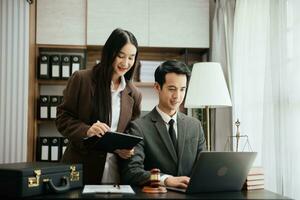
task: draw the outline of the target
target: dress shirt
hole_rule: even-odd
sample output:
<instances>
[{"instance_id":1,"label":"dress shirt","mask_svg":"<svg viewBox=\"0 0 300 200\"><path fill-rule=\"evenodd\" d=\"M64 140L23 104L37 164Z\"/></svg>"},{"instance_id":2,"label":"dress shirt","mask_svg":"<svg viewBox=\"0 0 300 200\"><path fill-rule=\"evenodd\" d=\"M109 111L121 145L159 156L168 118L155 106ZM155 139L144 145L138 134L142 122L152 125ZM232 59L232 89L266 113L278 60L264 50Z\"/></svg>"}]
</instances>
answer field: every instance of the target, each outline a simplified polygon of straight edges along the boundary
<instances>
[{"instance_id":1,"label":"dress shirt","mask_svg":"<svg viewBox=\"0 0 300 200\"><path fill-rule=\"evenodd\" d=\"M178 138L177 129L177 111L172 117L162 111L162 109L161 111L157 105L156 108L157 111L160 115L165 123L167 129L167 133L168 135L169 127L169 122L172 118L174 121L174 127L175 131L176 139ZM164 184L166 178L173 176L171 175L165 174L161 176L160 181L160 185L161 185L165 186L165 182Z\"/></svg>"},{"instance_id":2,"label":"dress shirt","mask_svg":"<svg viewBox=\"0 0 300 200\"><path fill-rule=\"evenodd\" d=\"M115 90L114 89L113 90L114 86L113 82L111 82L111 96L112 106L111 127L111 131L116 131L117 129L118 124L120 115L121 101L121 92L125 89L126 85L126 82L124 77L122 75L121 80L119 87ZM120 182L120 177L118 171L117 157L118 156L113 153L107 153L105 165L101 183L111 183L115 184Z\"/></svg>"}]
</instances>

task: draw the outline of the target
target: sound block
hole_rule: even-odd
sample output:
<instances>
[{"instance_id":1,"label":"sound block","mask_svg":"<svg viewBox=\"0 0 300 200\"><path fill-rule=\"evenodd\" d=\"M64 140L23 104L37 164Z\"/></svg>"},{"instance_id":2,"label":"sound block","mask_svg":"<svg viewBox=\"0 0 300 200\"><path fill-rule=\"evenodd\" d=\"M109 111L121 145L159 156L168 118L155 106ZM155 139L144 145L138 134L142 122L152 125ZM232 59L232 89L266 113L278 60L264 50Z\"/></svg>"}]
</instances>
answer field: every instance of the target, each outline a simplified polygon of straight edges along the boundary
<instances>
[{"instance_id":1,"label":"sound block","mask_svg":"<svg viewBox=\"0 0 300 200\"><path fill-rule=\"evenodd\" d=\"M142 190L142 192L147 193L167 193L167 189L164 187L160 186L158 187L144 186Z\"/></svg>"}]
</instances>

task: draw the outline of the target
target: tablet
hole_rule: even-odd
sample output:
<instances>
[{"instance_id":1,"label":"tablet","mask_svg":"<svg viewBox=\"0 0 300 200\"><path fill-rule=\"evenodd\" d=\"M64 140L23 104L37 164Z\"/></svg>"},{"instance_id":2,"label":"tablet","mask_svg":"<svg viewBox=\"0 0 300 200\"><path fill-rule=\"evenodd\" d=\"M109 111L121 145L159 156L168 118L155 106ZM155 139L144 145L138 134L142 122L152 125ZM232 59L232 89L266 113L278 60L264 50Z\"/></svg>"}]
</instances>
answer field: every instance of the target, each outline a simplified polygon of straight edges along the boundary
<instances>
[{"instance_id":1,"label":"tablet","mask_svg":"<svg viewBox=\"0 0 300 200\"><path fill-rule=\"evenodd\" d=\"M94 136L86 138L85 138L83 142L87 149L92 150L96 150L103 151L112 152L117 149L131 149L136 145L142 140L142 137L132 135L118 132L106 132L102 137Z\"/></svg>"}]
</instances>

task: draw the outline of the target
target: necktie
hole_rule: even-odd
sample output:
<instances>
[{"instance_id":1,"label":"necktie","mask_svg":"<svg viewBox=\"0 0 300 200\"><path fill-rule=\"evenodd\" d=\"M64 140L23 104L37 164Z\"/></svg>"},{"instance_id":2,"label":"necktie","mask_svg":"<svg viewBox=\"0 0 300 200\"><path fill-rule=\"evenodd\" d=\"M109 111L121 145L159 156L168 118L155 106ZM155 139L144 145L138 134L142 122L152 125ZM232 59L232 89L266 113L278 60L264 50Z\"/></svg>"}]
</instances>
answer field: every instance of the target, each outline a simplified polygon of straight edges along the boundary
<instances>
[{"instance_id":1,"label":"necktie","mask_svg":"<svg viewBox=\"0 0 300 200\"><path fill-rule=\"evenodd\" d=\"M177 152L177 144L176 135L174 127L174 122L176 122L172 119L171 119L168 124L169 124L169 134L175 149Z\"/></svg>"}]
</instances>

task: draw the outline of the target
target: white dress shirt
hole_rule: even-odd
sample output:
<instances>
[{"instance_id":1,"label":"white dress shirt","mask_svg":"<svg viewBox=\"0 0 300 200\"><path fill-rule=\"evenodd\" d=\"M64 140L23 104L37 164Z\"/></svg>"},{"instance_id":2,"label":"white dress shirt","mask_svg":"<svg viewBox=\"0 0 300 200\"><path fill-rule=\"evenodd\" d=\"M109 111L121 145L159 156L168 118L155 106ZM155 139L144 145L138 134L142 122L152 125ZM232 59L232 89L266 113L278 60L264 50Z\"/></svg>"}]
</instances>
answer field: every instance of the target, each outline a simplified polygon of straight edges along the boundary
<instances>
[{"instance_id":1,"label":"white dress shirt","mask_svg":"<svg viewBox=\"0 0 300 200\"><path fill-rule=\"evenodd\" d=\"M179 112L177 112L171 117L167 114L162 111L162 109L161 111L157 105L156 108L157 111L160 115L165 123L167 130L168 132L169 128L169 122L172 118L174 121L174 127L176 138L176 139L178 138L177 129L177 113ZM165 182L164 184L166 178L170 177L173 175L164 174L164 175L160 177L160 185L161 185L165 186Z\"/></svg>"},{"instance_id":2,"label":"white dress shirt","mask_svg":"<svg viewBox=\"0 0 300 200\"><path fill-rule=\"evenodd\" d=\"M124 77L122 75L121 80L119 87L115 90L114 89L113 90L114 86L113 82L111 82L111 95L112 107L111 126L111 131L116 131L119 121L121 105L121 92L125 89L126 85L126 82ZM113 153L107 153L105 165L101 183L111 183L115 184L120 182L120 177L118 172L117 157L118 156Z\"/></svg>"}]
</instances>

